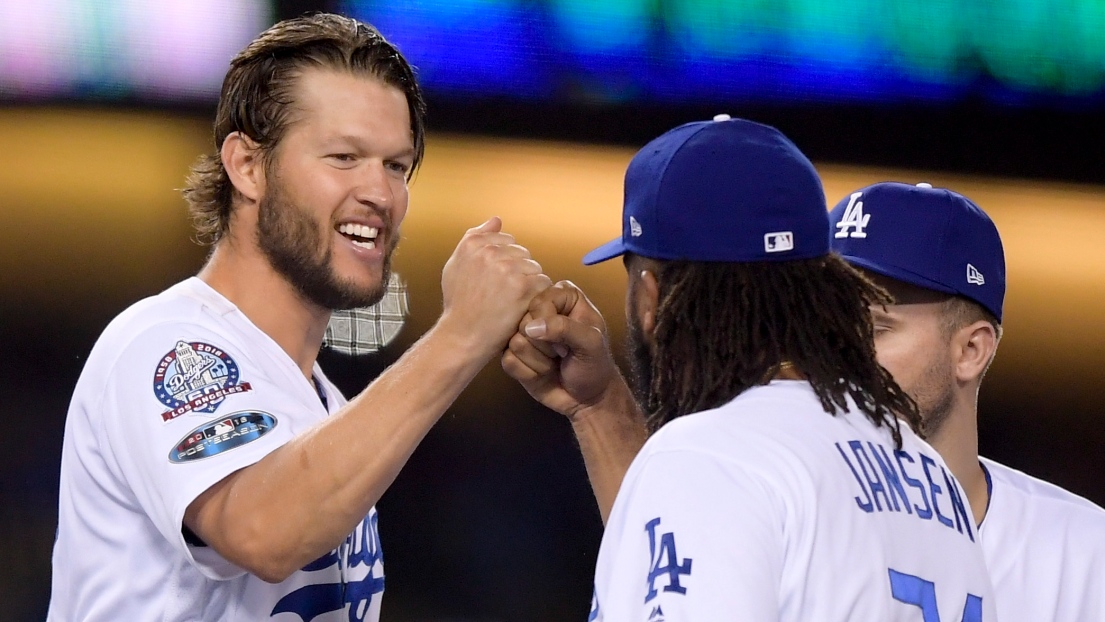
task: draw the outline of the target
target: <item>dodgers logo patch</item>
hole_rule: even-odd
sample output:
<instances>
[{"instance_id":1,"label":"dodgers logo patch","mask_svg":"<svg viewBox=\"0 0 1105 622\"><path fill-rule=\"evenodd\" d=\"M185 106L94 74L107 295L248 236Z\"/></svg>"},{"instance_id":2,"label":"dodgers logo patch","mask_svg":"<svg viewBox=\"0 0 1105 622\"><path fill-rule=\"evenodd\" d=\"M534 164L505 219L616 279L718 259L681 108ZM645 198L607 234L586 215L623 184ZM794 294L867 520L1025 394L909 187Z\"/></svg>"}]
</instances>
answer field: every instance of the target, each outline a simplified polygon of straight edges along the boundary
<instances>
[{"instance_id":1,"label":"dodgers logo patch","mask_svg":"<svg viewBox=\"0 0 1105 622\"><path fill-rule=\"evenodd\" d=\"M254 441L271 431L277 424L276 418L267 413L256 411L243 411L234 413L224 419L212 421L194 429L178 442L177 446L169 453L169 460L174 463L181 463L198 460L223 453Z\"/></svg>"},{"instance_id":2,"label":"dodgers logo patch","mask_svg":"<svg viewBox=\"0 0 1105 622\"><path fill-rule=\"evenodd\" d=\"M172 351L168 352L159 360L154 377L154 392L158 400L171 409L161 414L165 423L188 412L213 413L229 395L251 391L250 383L240 383L239 367L228 354L219 348L203 342L187 342L180 340Z\"/></svg>"}]
</instances>

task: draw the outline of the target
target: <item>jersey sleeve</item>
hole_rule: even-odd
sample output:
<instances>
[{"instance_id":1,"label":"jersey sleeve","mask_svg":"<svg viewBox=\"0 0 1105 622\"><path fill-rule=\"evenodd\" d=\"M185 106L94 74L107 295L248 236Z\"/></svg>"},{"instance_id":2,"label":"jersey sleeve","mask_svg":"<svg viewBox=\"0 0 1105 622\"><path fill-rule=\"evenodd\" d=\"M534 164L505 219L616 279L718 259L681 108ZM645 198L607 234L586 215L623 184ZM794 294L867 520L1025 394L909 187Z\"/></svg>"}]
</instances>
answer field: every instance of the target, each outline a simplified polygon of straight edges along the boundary
<instances>
[{"instance_id":1,"label":"jersey sleeve","mask_svg":"<svg viewBox=\"0 0 1105 622\"><path fill-rule=\"evenodd\" d=\"M776 500L760 478L712 456L687 450L654 452L627 475L602 541L596 573L596 590L592 614L595 620L633 620L698 621L779 619L778 597L783 558L783 514Z\"/></svg>"},{"instance_id":2,"label":"jersey sleeve","mask_svg":"<svg viewBox=\"0 0 1105 622\"><path fill-rule=\"evenodd\" d=\"M249 356L236 340L204 326L175 323L149 327L129 341L106 374L105 389L97 410L102 415L104 451L111 456L141 510L153 523L159 532L207 577L218 580L233 578L245 573L209 548L187 543L182 532L184 511L202 492L232 473L256 462L291 439L299 429L312 422L311 405L289 388L292 380L271 378L263 371L273 367Z\"/></svg>"}]
</instances>

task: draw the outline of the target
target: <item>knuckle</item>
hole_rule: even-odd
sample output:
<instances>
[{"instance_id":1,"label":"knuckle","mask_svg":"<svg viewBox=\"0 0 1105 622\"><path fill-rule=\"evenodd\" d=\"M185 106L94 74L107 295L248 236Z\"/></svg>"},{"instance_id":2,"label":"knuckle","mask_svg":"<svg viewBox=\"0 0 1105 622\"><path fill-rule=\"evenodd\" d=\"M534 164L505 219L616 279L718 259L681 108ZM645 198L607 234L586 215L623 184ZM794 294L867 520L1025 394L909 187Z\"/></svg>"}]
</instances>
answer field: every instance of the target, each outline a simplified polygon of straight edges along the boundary
<instances>
[{"instance_id":1,"label":"knuckle","mask_svg":"<svg viewBox=\"0 0 1105 622\"><path fill-rule=\"evenodd\" d=\"M512 353L520 353L526 350L528 346L528 341L521 333L515 333L508 342L508 350Z\"/></svg>"}]
</instances>

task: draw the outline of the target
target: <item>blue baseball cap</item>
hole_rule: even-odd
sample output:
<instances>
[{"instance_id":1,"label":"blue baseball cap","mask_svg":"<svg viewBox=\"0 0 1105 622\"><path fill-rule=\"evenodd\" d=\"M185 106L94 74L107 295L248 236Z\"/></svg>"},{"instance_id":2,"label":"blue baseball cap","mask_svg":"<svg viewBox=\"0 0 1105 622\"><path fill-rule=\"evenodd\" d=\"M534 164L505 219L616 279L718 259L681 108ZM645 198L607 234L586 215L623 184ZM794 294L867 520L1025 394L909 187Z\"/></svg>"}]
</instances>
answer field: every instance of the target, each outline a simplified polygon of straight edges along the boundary
<instances>
[{"instance_id":1,"label":"blue baseball cap","mask_svg":"<svg viewBox=\"0 0 1105 622\"><path fill-rule=\"evenodd\" d=\"M827 208L821 182L812 164L788 138L774 128L720 114L711 121L690 123L675 128L649 143L634 156L627 169L624 185L623 226L622 236L589 252L582 261L589 266L629 252L654 259L723 262L783 261L819 257L829 253Z\"/></svg>"},{"instance_id":2,"label":"blue baseball cap","mask_svg":"<svg viewBox=\"0 0 1105 622\"><path fill-rule=\"evenodd\" d=\"M985 212L969 199L951 190L936 188L924 183L915 185L892 182L882 182L863 188L842 199L830 213L832 248L855 266L923 288L965 297L980 304L1001 321L1005 291L1005 266L1003 246L997 228Z\"/></svg>"}]
</instances>

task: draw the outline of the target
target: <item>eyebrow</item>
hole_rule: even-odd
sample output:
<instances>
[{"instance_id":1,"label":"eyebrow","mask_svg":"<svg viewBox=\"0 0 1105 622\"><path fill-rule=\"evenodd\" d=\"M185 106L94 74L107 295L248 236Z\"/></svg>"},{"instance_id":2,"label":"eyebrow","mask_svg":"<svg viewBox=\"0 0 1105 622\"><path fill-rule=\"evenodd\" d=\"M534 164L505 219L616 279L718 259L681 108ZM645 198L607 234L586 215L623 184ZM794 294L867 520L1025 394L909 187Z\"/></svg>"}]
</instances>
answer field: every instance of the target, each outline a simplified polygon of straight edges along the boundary
<instances>
[{"instance_id":1,"label":"eyebrow","mask_svg":"<svg viewBox=\"0 0 1105 622\"><path fill-rule=\"evenodd\" d=\"M347 144L359 149L365 147L364 142L360 137L349 135L341 135L323 140L321 144L323 148L331 148L339 144ZM416 150L413 145L396 153L389 155L387 159L397 159L407 157L414 159Z\"/></svg>"},{"instance_id":2,"label":"eyebrow","mask_svg":"<svg viewBox=\"0 0 1105 622\"><path fill-rule=\"evenodd\" d=\"M408 157L413 159L416 155L416 151L413 146L403 150L398 153L391 156L391 158L396 159L401 158Z\"/></svg>"},{"instance_id":3,"label":"eyebrow","mask_svg":"<svg viewBox=\"0 0 1105 622\"><path fill-rule=\"evenodd\" d=\"M893 305L882 305L878 304L876 305L872 305L870 309L872 315L879 319L889 320L893 321L896 318L890 313L889 309Z\"/></svg>"}]
</instances>

